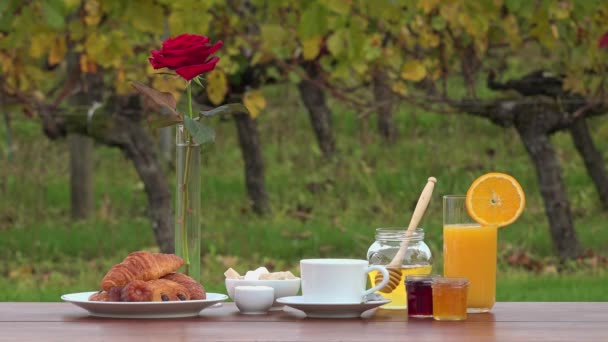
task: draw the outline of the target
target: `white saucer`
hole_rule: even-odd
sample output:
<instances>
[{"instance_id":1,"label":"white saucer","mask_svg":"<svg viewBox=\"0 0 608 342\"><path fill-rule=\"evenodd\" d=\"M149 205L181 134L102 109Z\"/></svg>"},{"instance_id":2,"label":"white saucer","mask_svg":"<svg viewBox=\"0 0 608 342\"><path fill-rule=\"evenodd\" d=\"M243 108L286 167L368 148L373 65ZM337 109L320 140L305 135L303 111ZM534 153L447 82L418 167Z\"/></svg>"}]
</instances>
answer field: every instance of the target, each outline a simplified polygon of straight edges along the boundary
<instances>
[{"instance_id":1,"label":"white saucer","mask_svg":"<svg viewBox=\"0 0 608 342\"><path fill-rule=\"evenodd\" d=\"M96 292L84 292L80 293L65 294L60 298L64 301L69 302L82 308L88 311L91 316L118 318L166 318L189 317L198 316L203 309L210 307L227 299L227 295L212 293L207 293L207 298L203 300L172 301L168 302L107 302L89 301L89 296Z\"/></svg>"},{"instance_id":2,"label":"white saucer","mask_svg":"<svg viewBox=\"0 0 608 342\"><path fill-rule=\"evenodd\" d=\"M308 302L301 296L292 296L288 297L282 297L277 299L277 302L302 311L309 317L314 318L355 318L360 317L363 312L370 310L391 302L389 299L369 301L362 303L330 303Z\"/></svg>"}]
</instances>

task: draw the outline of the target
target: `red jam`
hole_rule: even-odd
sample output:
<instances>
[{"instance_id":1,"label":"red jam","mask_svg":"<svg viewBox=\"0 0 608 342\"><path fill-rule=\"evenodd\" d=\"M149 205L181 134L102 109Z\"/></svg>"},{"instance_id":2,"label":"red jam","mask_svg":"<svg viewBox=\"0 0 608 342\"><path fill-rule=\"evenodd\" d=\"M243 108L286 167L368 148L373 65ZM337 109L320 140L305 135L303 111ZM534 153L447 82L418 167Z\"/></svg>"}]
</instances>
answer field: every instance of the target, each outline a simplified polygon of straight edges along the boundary
<instances>
[{"instance_id":1,"label":"red jam","mask_svg":"<svg viewBox=\"0 0 608 342\"><path fill-rule=\"evenodd\" d=\"M407 297L407 301L408 317L414 317L418 318L433 317L433 307L432 284L433 277L429 276L413 275L415 276L407 276L405 281Z\"/></svg>"}]
</instances>

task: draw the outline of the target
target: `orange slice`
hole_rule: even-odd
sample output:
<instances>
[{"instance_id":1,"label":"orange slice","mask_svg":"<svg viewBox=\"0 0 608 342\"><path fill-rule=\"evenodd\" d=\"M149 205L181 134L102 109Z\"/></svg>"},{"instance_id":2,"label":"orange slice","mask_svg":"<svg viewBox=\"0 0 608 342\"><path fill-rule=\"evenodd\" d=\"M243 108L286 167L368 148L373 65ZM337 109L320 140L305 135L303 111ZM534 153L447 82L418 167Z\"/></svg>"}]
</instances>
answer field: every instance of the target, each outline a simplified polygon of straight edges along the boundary
<instances>
[{"instance_id":1,"label":"orange slice","mask_svg":"<svg viewBox=\"0 0 608 342\"><path fill-rule=\"evenodd\" d=\"M523 189L516 179L508 174L493 172L481 176L475 180L469 188L466 195L466 207L469 214L474 220L482 225L488 225L492 226L503 227L513 223L520 217L524 210L525 204L525 197Z\"/></svg>"}]
</instances>

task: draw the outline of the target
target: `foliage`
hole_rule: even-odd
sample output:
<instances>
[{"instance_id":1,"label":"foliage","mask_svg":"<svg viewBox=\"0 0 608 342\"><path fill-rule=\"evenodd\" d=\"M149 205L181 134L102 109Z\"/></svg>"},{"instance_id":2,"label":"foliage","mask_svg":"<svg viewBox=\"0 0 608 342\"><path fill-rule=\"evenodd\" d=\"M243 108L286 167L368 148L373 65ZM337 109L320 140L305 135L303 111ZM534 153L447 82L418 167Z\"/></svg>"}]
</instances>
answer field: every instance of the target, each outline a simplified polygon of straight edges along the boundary
<instances>
[{"instance_id":1,"label":"foliage","mask_svg":"<svg viewBox=\"0 0 608 342\"><path fill-rule=\"evenodd\" d=\"M147 63L148 51L157 46L161 38L187 32L202 34L224 40L228 48L219 54L222 59L217 70L210 74L207 95L212 104L221 104L235 86L270 82L297 82L306 75L301 66L306 60L318 64L323 70L323 86L331 89L333 94L353 105L370 105L361 94L345 90L364 87L374 72L381 69L389 73L394 91L407 98L423 83L427 94L429 87L442 97L474 96L481 90L478 73L496 69L507 74L518 74L542 67L565 75L565 88L580 93L599 94L604 84L606 52L598 50L597 41L608 29L608 3L600 0L578 1L554 0L532 1L504 0L448 0L311 0L307 1L263 0L240 1L158 0L121 1L117 0L68 0L30 1L6 0L0 6L0 68L4 81L3 90L11 94L20 91L39 98L51 97L65 81L65 60L77 52L82 72L103 72L109 92L130 93L129 80L144 80L149 77L154 88L171 93L178 98L185 84L176 78L167 83L160 77L152 77L152 70ZM247 101L252 116L256 117L263 106L258 92L254 100ZM463 91L447 94L446 81L452 78L461 83ZM260 68L253 83L246 75L252 69Z\"/></svg>"}]
</instances>

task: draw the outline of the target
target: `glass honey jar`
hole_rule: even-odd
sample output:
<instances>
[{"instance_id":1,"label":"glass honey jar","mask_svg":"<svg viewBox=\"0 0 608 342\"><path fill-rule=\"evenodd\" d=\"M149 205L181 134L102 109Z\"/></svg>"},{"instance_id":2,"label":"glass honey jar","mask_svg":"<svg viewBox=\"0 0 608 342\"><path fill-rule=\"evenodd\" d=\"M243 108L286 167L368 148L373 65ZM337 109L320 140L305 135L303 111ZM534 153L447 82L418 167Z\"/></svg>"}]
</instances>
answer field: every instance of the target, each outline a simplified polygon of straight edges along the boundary
<instances>
[{"instance_id":1,"label":"glass honey jar","mask_svg":"<svg viewBox=\"0 0 608 342\"><path fill-rule=\"evenodd\" d=\"M427 275L431 273L432 269L432 255L430 249L424 240L424 230L420 228L415 229L413 233L408 236L406 232L406 228L377 228L374 243L370 246L367 252L367 259L370 265L387 265L392 261L403 242L407 240L407 248L401 261L401 279L396 287L389 292L377 292L384 297L392 301L381 308L385 309L392 309L403 310L407 309L407 304L405 284L406 275ZM369 276L372 286L375 286L377 271L369 273Z\"/></svg>"}]
</instances>

